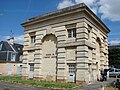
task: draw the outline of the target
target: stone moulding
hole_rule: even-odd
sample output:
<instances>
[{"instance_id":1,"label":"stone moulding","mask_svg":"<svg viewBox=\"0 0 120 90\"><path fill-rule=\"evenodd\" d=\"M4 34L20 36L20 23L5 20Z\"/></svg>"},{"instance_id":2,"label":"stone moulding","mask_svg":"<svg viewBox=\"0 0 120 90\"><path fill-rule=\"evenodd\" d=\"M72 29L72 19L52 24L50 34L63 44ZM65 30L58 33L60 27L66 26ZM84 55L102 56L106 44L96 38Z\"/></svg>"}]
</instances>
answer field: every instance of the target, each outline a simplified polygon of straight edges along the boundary
<instances>
[{"instance_id":1,"label":"stone moulding","mask_svg":"<svg viewBox=\"0 0 120 90\"><path fill-rule=\"evenodd\" d=\"M65 47L78 46L84 46L85 45L91 48L95 48L95 45L87 41L83 40L84 41L75 42L65 43L61 43L57 45L58 48Z\"/></svg>"}]
</instances>

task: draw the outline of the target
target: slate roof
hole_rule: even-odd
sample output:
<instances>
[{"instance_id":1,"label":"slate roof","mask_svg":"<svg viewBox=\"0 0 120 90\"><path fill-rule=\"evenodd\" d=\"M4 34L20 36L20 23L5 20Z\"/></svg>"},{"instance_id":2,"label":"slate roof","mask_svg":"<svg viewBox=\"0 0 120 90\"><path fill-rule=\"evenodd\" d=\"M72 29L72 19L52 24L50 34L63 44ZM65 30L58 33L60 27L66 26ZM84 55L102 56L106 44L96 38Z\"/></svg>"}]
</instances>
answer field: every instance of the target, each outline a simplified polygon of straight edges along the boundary
<instances>
[{"instance_id":1,"label":"slate roof","mask_svg":"<svg viewBox=\"0 0 120 90\"><path fill-rule=\"evenodd\" d=\"M23 45L14 43L14 45L12 45L16 52L21 53L23 53Z\"/></svg>"},{"instance_id":2,"label":"slate roof","mask_svg":"<svg viewBox=\"0 0 120 90\"><path fill-rule=\"evenodd\" d=\"M13 45L8 43L7 41L2 41L0 42L1 50L0 51L14 51L20 53L24 52L22 51L23 47L23 45L14 43Z\"/></svg>"},{"instance_id":3,"label":"slate roof","mask_svg":"<svg viewBox=\"0 0 120 90\"><path fill-rule=\"evenodd\" d=\"M9 44L7 44L9 43L5 41L1 41L0 46L1 44L1 50L0 51L13 51Z\"/></svg>"},{"instance_id":4,"label":"slate roof","mask_svg":"<svg viewBox=\"0 0 120 90\"><path fill-rule=\"evenodd\" d=\"M11 44L6 41L1 41L0 44L0 62L11 62L11 54L15 52L16 53L16 57L15 62L19 62L19 58L23 53L23 45L15 43ZM9 53L10 54L7 53L8 51Z\"/></svg>"}]
</instances>

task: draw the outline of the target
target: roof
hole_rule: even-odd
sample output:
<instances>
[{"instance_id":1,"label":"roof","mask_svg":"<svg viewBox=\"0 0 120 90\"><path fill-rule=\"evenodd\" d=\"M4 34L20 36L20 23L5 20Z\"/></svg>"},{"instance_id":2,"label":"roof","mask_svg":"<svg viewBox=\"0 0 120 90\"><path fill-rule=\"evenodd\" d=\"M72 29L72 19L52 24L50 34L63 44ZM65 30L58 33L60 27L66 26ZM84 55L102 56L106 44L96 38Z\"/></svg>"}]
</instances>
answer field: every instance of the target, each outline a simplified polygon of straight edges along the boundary
<instances>
[{"instance_id":1,"label":"roof","mask_svg":"<svg viewBox=\"0 0 120 90\"><path fill-rule=\"evenodd\" d=\"M1 50L0 51L13 51L9 44L7 43L9 42L3 41L0 42Z\"/></svg>"},{"instance_id":2,"label":"roof","mask_svg":"<svg viewBox=\"0 0 120 90\"><path fill-rule=\"evenodd\" d=\"M0 51L13 51L18 53L22 53L23 51L22 52L23 46L24 45L13 43L15 44L10 44L6 41L1 41L0 44L1 48L0 46Z\"/></svg>"},{"instance_id":3,"label":"roof","mask_svg":"<svg viewBox=\"0 0 120 90\"><path fill-rule=\"evenodd\" d=\"M101 24L101 26L105 28L107 31L108 32L110 32L109 28L94 14L84 3L81 3L79 4L65 8L51 12L45 14L35 17L29 19L24 23L20 24L23 26L26 26L30 24L32 22L36 21L37 20L41 20L42 22L42 19L46 19L47 21L48 17L52 17L55 16L53 17L57 16L56 17L60 15L61 14L65 13L66 12L70 12L74 11L78 9L82 9L80 10L84 9L88 11L91 15L92 16L96 18Z\"/></svg>"},{"instance_id":4,"label":"roof","mask_svg":"<svg viewBox=\"0 0 120 90\"><path fill-rule=\"evenodd\" d=\"M22 48L23 50L23 45L14 43L11 43L7 41L1 41L0 44L0 63L3 62L19 62L21 60L20 57L23 53L23 52ZM15 54L15 59L12 58L12 55Z\"/></svg>"}]
</instances>

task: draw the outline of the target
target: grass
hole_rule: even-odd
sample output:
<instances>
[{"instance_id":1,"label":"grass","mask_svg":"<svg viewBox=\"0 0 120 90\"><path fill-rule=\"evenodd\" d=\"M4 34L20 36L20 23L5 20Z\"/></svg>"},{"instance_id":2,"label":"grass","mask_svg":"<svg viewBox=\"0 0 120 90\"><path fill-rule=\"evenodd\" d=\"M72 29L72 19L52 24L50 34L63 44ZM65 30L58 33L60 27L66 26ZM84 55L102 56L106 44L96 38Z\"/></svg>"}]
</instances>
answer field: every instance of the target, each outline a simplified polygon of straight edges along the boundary
<instances>
[{"instance_id":1,"label":"grass","mask_svg":"<svg viewBox=\"0 0 120 90\"><path fill-rule=\"evenodd\" d=\"M105 87L104 90L120 90L116 88L111 86L107 86L109 87Z\"/></svg>"},{"instance_id":2,"label":"grass","mask_svg":"<svg viewBox=\"0 0 120 90\"><path fill-rule=\"evenodd\" d=\"M11 90L9 88L5 88L2 90ZM15 88L14 90L16 90Z\"/></svg>"},{"instance_id":3,"label":"grass","mask_svg":"<svg viewBox=\"0 0 120 90\"><path fill-rule=\"evenodd\" d=\"M56 82L42 81L27 79L29 80L23 80L21 76L0 76L0 80L7 82L14 83L22 84L27 85L29 85L41 87L54 88L74 88L78 86L77 84L73 83L64 83Z\"/></svg>"},{"instance_id":4,"label":"grass","mask_svg":"<svg viewBox=\"0 0 120 90\"><path fill-rule=\"evenodd\" d=\"M117 87L116 89L114 85L113 87L113 83L109 84L103 88L105 89L103 90L119 90Z\"/></svg>"},{"instance_id":5,"label":"grass","mask_svg":"<svg viewBox=\"0 0 120 90\"><path fill-rule=\"evenodd\" d=\"M4 90L9 90L9 88L4 88Z\"/></svg>"}]
</instances>

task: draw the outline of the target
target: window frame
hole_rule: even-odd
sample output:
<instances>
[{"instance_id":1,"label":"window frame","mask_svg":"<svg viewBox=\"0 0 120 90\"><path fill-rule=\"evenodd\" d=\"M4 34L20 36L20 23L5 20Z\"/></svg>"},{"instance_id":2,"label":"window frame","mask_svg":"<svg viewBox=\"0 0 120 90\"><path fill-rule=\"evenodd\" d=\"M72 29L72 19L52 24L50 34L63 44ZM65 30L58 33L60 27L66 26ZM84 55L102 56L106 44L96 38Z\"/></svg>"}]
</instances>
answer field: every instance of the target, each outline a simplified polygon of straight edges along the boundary
<instances>
[{"instance_id":1,"label":"window frame","mask_svg":"<svg viewBox=\"0 0 120 90\"><path fill-rule=\"evenodd\" d=\"M76 71L76 64L68 64L68 70L69 68L68 72L71 73L75 73Z\"/></svg>"},{"instance_id":2,"label":"window frame","mask_svg":"<svg viewBox=\"0 0 120 90\"><path fill-rule=\"evenodd\" d=\"M16 61L16 53L11 53L11 61Z\"/></svg>"},{"instance_id":3,"label":"window frame","mask_svg":"<svg viewBox=\"0 0 120 90\"><path fill-rule=\"evenodd\" d=\"M30 36L31 42L31 43L35 43L36 41L36 36L34 35L35 36Z\"/></svg>"},{"instance_id":4,"label":"window frame","mask_svg":"<svg viewBox=\"0 0 120 90\"><path fill-rule=\"evenodd\" d=\"M30 71L34 71L34 63L29 63L30 67Z\"/></svg>"},{"instance_id":5,"label":"window frame","mask_svg":"<svg viewBox=\"0 0 120 90\"><path fill-rule=\"evenodd\" d=\"M34 44L36 41L36 32L33 32L29 33L29 35L30 41L28 41L32 44Z\"/></svg>"},{"instance_id":6,"label":"window frame","mask_svg":"<svg viewBox=\"0 0 120 90\"><path fill-rule=\"evenodd\" d=\"M68 34L68 38L76 38L76 28L70 28L72 29L67 29Z\"/></svg>"}]
</instances>

